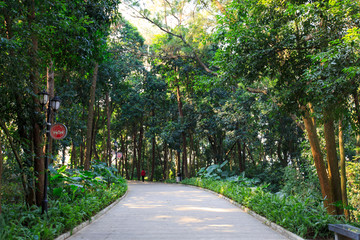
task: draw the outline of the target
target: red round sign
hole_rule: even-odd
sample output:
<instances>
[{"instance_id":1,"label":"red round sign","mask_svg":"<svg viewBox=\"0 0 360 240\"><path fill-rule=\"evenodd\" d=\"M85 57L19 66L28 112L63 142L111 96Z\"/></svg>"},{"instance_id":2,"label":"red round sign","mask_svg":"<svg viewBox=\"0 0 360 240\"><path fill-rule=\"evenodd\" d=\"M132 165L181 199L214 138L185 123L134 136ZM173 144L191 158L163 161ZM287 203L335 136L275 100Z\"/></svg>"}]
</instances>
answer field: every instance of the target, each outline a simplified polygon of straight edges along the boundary
<instances>
[{"instance_id":1,"label":"red round sign","mask_svg":"<svg viewBox=\"0 0 360 240\"><path fill-rule=\"evenodd\" d=\"M51 126L50 131L50 135L53 139L58 140L60 140L66 137L67 133L67 129L65 125L61 124L58 123Z\"/></svg>"}]
</instances>

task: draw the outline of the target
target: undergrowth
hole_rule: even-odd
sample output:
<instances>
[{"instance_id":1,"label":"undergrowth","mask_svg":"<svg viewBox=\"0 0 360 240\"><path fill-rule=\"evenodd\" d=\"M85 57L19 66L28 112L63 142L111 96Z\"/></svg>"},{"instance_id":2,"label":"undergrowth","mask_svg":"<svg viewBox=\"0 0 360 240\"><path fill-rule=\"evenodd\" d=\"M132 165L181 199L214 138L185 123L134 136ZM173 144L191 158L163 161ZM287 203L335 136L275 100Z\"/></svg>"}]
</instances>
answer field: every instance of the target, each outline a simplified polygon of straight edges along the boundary
<instances>
[{"instance_id":1,"label":"undergrowth","mask_svg":"<svg viewBox=\"0 0 360 240\"><path fill-rule=\"evenodd\" d=\"M196 186L208 189L221 194L231 199L261 215L269 220L306 239L322 239L330 237L331 234L328 229L328 224L344 222L335 216L329 215L321 202L310 198L304 201L292 196L280 195L265 191L263 186L255 186L245 178L239 177L237 181L216 180L208 178L196 178L186 179L181 183Z\"/></svg>"},{"instance_id":2,"label":"undergrowth","mask_svg":"<svg viewBox=\"0 0 360 240\"><path fill-rule=\"evenodd\" d=\"M2 207L3 212L0 216L0 240L17 239L25 239L44 240L53 239L65 232L70 231L79 224L90 219L94 215L126 193L127 187L126 181L123 178L116 176L116 169L107 167L105 163L97 162L92 165L92 171L85 171L78 169L66 169L66 165L57 169L50 167L50 185L48 189L49 195L49 206L47 214L41 214L41 207L33 206L30 208L24 204L4 204Z\"/></svg>"}]
</instances>

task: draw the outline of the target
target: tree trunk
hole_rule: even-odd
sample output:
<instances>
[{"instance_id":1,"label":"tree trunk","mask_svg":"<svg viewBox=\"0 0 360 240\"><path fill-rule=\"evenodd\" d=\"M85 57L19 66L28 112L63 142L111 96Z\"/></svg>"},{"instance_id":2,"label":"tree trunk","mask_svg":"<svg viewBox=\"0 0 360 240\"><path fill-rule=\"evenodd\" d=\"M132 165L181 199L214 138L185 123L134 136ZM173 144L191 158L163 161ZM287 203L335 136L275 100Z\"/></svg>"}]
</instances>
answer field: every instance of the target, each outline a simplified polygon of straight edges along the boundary
<instances>
[{"instance_id":1,"label":"tree trunk","mask_svg":"<svg viewBox=\"0 0 360 240\"><path fill-rule=\"evenodd\" d=\"M341 188L342 200L344 208L344 213L347 220L350 220L350 215L349 211L346 207L348 206L348 202L346 185L347 181L346 176L346 170L345 151L344 147L343 130L342 119L340 119L339 124L339 143L340 159L341 179Z\"/></svg>"},{"instance_id":2,"label":"tree trunk","mask_svg":"<svg viewBox=\"0 0 360 240\"><path fill-rule=\"evenodd\" d=\"M107 122L107 148L106 155L108 158L108 165L111 166L111 132L110 128L111 120L111 115L110 106L109 93L106 93L106 104ZM117 159L117 155L115 158Z\"/></svg>"},{"instance_id":3,"label":"tree trunk","mask_svg":"<svg viewBox=\"0 0 360 240\"><path fill-rule=\"evenodd\" d=\"M122 159L123 157L124 164L123 169L125 169L125 178L128 179L129 179L128 165L128 161L127 156L128 156L127 151L127 145L125 145L125 138L121 133L120 138L121 146L121 150L123 154ZM122 176L124 176L124 173L122 173Z\"/></svg>"},{"instance_id":4,"label":"tree trunk","mask_svg":"<svg viewBox=\"0 0 360 240\"><path fill-rule=\"evenodd\" d=\"M187 166L186 161L187 163L186 144L186 135L184 131L182 134L183 146L182 145L183 162L182 177L185 177L186 177ZM180 88L178 83L176 84L177 96L178 108L180 121L182 125L184 122L184 118L182 102ZM179 159L179 165L180 163L180 157ZM184 172L186 175L184 176ZM180 155L180 152L179 153ZM180 170L180 167L179 168Z\"/></svg>"},{"instance_id":5,"label":"tree trunk","mask_svg":"<svg viewBox=\"0 0 360 240\"><path fill-rule=\"evenodd\" d=\"M84 165L84 149L85 147L84 143L81 143L80 146L80 166L83 167Z\"/></svg>"},{"instance_id":6,"label":"tree trunk","mask_svg":"<svg viewBox=\"0 0 360 240\"><path fill-rule=\"evenodd\" d=\"M34 163L35 177L36 181L35 184L35 188L36 204L40 207L42 202L44 193L44 156L43 158L44 153L42 147L43 140L41 134L41 129L38 123L34 117L33 124L33 133L34 155ZM38 86L40 80L40 75L38 71L38 40L36 35L33 31L30 34L32 44L29 53L31 61L30 63L31 67L30 76L30 81L32 86L33 94L34 92L33 98L34 106L33 113L40 112L40 104L37 95L39 91ZM29 29L33 29L33 23L35 20L36 13L35 12L35 2L31 0L29 8L30 11L28 17L28 21ZM29 205L33 204L31 199L27 199Z\"/></svg>"},{"instance_id":7,"label":"tree trunk","mask_svg":"<svg viewBox=\"0 0 360 240\"><path fill-rule=\"evenodd\" d=\"M76 148L73 141L72 140L71 147L71 166L72 164L73 168L76 168L78 164L77 163L77 159Z\"/></svg>"},{"instance_id":8,"label":"tree trunk","mask_svg":"<svg viewBox=\"0 0 360 240\"><path fill-rule=\"evenodd\" d=\"M0 130L0 193L3 191L1 191L2 189L2 180L3 164L3 155L2 150L3 152L2 147L2 135ZM2 194L0 194L0 214L0 216L2 211L1 204L1 200Z\"/></svg>"},{"instance_id":9,"label":"tree trunk","mask_svg":"<svg viewBox=\"0 0 360 240\"><path fill-rule=\"evenodd\" d=\"M359 160L360 156L360 134L357 134L356 137L356 154L355 159L358 160Z\"/></svg>"},{"instance_id":10,"label":"tree trunk","mask_svg":"<svg viewBox=\"0 0 360 240\"><path fill-rule=\"evenodd\" d=\"M49 100L53 99L55 95L54 92L54 87L55 89L54 82L54 72L53 61L51 60L47 69L47 91L49 95ZM49 157L48 158L49 163L53 163L52 153L53 145L53 139L50 137L51 138L47 139L49 145L48 149L48 153L47 153ZM53 116L53 114L50 114L50 123L53 124L55 120L55 112ZM49 103L47 104L50 104L50 100Z\"/></svg>"},{"instance_id":11,"label":"tree trunk","mask_svg":"<svg viewBox=\"0 0 360 240\"><path fill-rule=\"evenodd\" d=\"M242 145L240 140L238 140L237 143L238 153L238 157L239 169L240 173L244 172L245 170L245 168L243 160L243 156L245 153L246 152L242 152Z\"/></svg>"},{"instance_id":12,"label":"tree trunk","mask_svg":"<svg viewBox=\"0 0 360 240\"><path fill-rule=\"evenodd\" d=\"M360 111L359 98L357 90L356 89L353 93L354 102L355 106L356 117L357 117L356 119L357 127L360 128Z\"/></svg>"},{"instance_id":13,"label":"tree trunk","mask_svg":"<svg viewBox=\"0 0 360 240\"><path fill-rule=\"evenodd\" d=\"M95 158L93 159L100 160L96 146L96 138L98 131L98 123L100 119L100 106L96 106L97 111L98 111L97 115L94 114L94 118L92 128L91 139L92 145L90 153L90 159ZM106 160L105 161L106 163Z\"/></svg>"},{"instance_id":14,"label":"tree trunk","mask_svg":"<svg viewBox=\"0 0 360 240\"><path fill-rule=\"evenodd\" d=\"M189 157L189 164L188 168L189 176L187 177L191 178L193 173L194 165L194 156L193 151L194 147L193 140L193 134L189 134L190 140L189 138L190 142Z\"/></svg>"},{"instance_id":15,"label":"tree trunk","mask_svg":"<svg viewBox=\"0 0 360 240\"><path fill-rule=\"evenodd\" d=\"M137 154L136 156L137 150L137 133L136 124L134 124L133 131L134 131L133 136L133 159L132 164L131 179L133 179L134 175L134 171L135 165L137 162Z\"/></svg>"},{"instance_id":16,"label":"tree trunk","mask_svg":"<svg viewBox=\"0 0 360 240\"><path fill-rule=\"evenodd\" d=\"M181 169L180 152L179 150L176 150L176 174L175 178L176 177L181 173Z\"/></svg>"},{"instance_id":17,"label":"tree trunk","mask_svg":"<svg viewBox=\"0 0 360 240\"><path fill-rule=\"evenodd\" d=\"M155 166L156 160L155 162L156 152L156 142L155 135L152 139L152 163L151 172L150 181L152 182L154 178L155 170Z\"/></svg>"},{"instance_id":18,"label":"tree trunk","mask_svg":"<svg viewBox=\"0 0 360 240\"><path fill-rule=\"evenodd\" d=\"M96 85L98 70L98 63L95 63L93 74L92 84L90 90L90 96L88 114L87 124L86 141L85 155L84 170L89 170L90 168L91 156L92 136L93 123L94 115L94 111L95 95Z\"/></svg>"},{"instance_id":19,"label":"tree trunk","mask_svg":"<svg viewBox=\"0 0 360 240\"><path fill-rule=\"evenodd\" d=\"M329 214L336 214L336 209L332 204L334 199L330 184L326 170L320 146L320 144L316 129L315 121L310 116L309 112L305 110L305 114L303 117L305 128L307 132L315 165L320 183L321 188L322 196L324 200L324 206L326 207Z\"/></svg>"},{"instance_id":20,"label":"tree trunk","mask_svg":"<svg viewBox=\"0 0 360 240\"><path fill-rule=\"evenodd\" d=\"M282 143L283 139L282 136L281 136L277 144L277 152L278 158L282 166L285 167L288 165L287 158L286 154L284 152L283 154L282 147Z\"/></svg>"},{"instance_id":21,"label":"tree trunk","mask_svg":"<svg viewBox=\"0 0 360 240\"><path fill-rule=\"evenodd\" d=\"M143 145L143 132L144 134L143 122L141 118L140 125L139 138L138 149L138 153L137 170L137 179L140 180L141 176L140 174L141 170L142 151Z\"/></svg>"},{"instance_id":22,"label":"tree trunk","mask_svg":"<svg viewBox=\"0 0 360 240\"><path fill-rule=\"evenodd\" d=\"M183 144L182 148L183 148L182 160L183 165L182 174L183 178L187 178L188 177L187 160L187 148L186 150L187 145L187 141L185 132L182 133Z\"/></svg>"},{"instance_id":23,"label":"tree trunk","mask_svg":"<svg viewBox=\"0 0 360 240\"><path fill-rule=\"evenodd\" d=\"M327 117L329 118L325 119L324 126L324 133L326 144L327 159L328 165L328 173L330 182L330 186L331 186L334 198L333 200L335 203L338 202L342 202L341 187L341 183L339 171L338 160L336 148L335 134L334 129L334 121L331 117ZM343 213L343 209L338 207L336 207L337 215L342 215Z\"/></svg>"},{"instance_id":24,"label":"tree trunk","mask_svg":"<svg viewBox=\"0 0 360 240\"><path fill-rule=\"evenodd\" d=\"M168 150L167 145L164 141L164 168L163 172L164 180L168 179L168 164L169 166L168 161Z\"/></svg>"}]
</instances>

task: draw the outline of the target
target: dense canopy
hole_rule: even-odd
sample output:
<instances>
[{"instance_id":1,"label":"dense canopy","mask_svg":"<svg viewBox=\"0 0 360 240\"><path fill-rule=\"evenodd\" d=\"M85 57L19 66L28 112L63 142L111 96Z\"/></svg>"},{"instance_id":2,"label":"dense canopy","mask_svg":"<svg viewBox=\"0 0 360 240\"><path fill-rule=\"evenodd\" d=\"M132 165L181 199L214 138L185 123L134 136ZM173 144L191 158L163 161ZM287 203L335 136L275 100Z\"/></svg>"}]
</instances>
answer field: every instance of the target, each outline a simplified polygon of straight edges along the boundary
<instances>
[{"instance_id":1,"label":"dense canopy","mask_svg":"<svg viewBox=\"0 0 360 240\"><path fill-rule=\"evenodd\" d=\"M360 0L297 1L263 0L159 0L154 2L129 0L122 2L116 0L32 1L0 0L0 168L0 226L11 225L11 206L18 204L31 212L44 204L45 197L49 194L49 207L55 206L65 195L72 201L87 190L93 191L99 177L107 183L100 188L107 189L114 183L120 183L122 194L124 181L118 179L140 179L141 170L145 170L149 181L202 178L240 183L242 178L247 185L261 187L266 193L296 198L332 215L344 216L345 221L358 222L360 217L360 200L359 196L360 114L359 98L360 82ZM52 140L46 133L46 126L56 122L67 125L68 135L62 140ZM61 97L61 108L55 112L47 105L41 106L39 94L45 90L50 98ZM298 234L309 238L327 234L322 226L318 230L299 230ZM42 239L51 239L60 233L29 231ZM155 29L152 34L144 31L143 22ZM8 234L0 229L0 236Z\"/></svg>"}]
</instances>

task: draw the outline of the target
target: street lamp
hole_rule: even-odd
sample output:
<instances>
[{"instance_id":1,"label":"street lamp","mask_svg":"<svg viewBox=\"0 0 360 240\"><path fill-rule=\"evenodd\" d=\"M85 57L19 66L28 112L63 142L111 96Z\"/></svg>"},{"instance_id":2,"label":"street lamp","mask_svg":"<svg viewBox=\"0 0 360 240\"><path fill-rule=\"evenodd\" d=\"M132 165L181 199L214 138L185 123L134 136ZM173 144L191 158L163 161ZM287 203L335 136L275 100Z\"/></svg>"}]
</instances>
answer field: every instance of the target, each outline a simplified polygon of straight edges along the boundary
<instances>
[{"instance_id":1,"label":"street lamp","mask_svg":"<svg viewBox=\"0 0 360 240\"><path fill-rule=\"evenodd\" d=\"M48 159L49 139L50 135L51 117L51 112L53 111L54 113L59 109L61 101L59 97L56 96L52 99L51 99L49 104L48 104L46 120L46 144L45 151L44 168L45 166L44 173L44 194L42 204L42 214L47 213L48 209L47 191L48 179ZM49 100L49 94L45 91L43 91L39 93L40 99L40 105L41 103L43 109L48 102Z\"/></svg>"}]
</instances>

